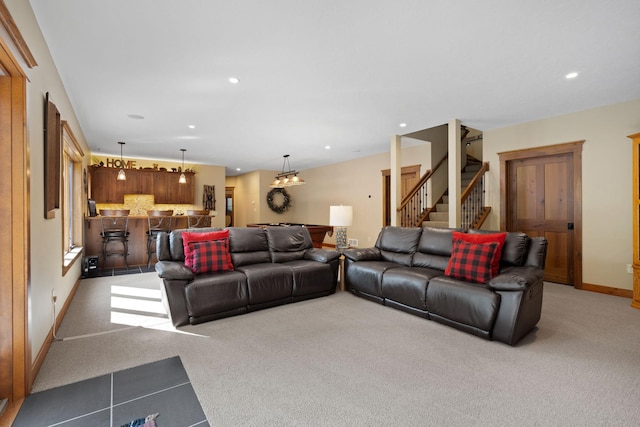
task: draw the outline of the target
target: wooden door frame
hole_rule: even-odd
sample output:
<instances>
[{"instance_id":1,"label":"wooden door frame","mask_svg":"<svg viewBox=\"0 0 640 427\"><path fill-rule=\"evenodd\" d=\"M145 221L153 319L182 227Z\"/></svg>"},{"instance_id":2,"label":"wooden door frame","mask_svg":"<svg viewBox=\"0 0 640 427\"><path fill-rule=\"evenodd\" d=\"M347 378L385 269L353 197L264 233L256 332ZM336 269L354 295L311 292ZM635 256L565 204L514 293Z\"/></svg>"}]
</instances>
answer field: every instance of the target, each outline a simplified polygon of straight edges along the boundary
<instances>
[{"instance_id":1,"label":"wooden door frame","mask_svg":"<svg viewBox=\"0 0 640 427\"><path fill-rule=\"evenodd\" d=\"M382 212L382 225L385 226L386 220L386 199L388 195L389 190L386 184L386 177L390 177L391 173L391 169L385 169L381 170L382 178L382 199L383 203ZM407 173L415 173L420 180L421 176L420 173L421 165L417 164L419 165L414 165L401 167L400 175ZM390 212L395 211L390 205Z\"/></svg>"},{"instance_id":2,"label":"wooden door frame","mask_svg":"<svg viewBox=\"0 0 640 427\"><path fill-rule=\"evenodd\" d=\"M573 161L574 213L573 250L574 288L583 290L582 273L582 156L582 148L585 140L566 143L498 153L500 164L500 230L507 230L508 215L511 211L508 198L509 190L509 173L512 161L529 159L564 154L571 154Z\"/></svg>"},{"instance_id":3,"label":"wooden door frame","mask_svg":"<svg viewBox=\"0 0 640 427\"><path fill-rule=\"evenodd\" d=\"M225 227L226 225L226 218L227 198L227 194L231 193L230 194L230 197L232 200L231 225L233 226L235 223L235 187L233 186L225 186Z\"/></svg>"},{"instance_id":4,"label":"wooden door frame","mask_svg":"<svg viewBox=\"0 0 640 427\"><path fill-rule=\"evenodd\" d=\"M0 248L0 335L7 337L0 349L0 359L4 372L0 376L0 397L7 397L13 403L20 401L30 392L32 382L31 355L28 321L30 231L29 220L29 194L30 190L28 177L29 161L28 143L26 131L26 76L4 41L0 38L0 66L5 77L9 79L7 95L0 99L7 114L0 125L0 146L3 153L10 153L8 167L4 167L0 172L0 195L6 204L2 209L3 215L6 208L10 211L2 217L10 219L10 225L0 230L0 238L3 242ZM8 366L9 372L4 370Z\"/></svg>"}]
</instances>

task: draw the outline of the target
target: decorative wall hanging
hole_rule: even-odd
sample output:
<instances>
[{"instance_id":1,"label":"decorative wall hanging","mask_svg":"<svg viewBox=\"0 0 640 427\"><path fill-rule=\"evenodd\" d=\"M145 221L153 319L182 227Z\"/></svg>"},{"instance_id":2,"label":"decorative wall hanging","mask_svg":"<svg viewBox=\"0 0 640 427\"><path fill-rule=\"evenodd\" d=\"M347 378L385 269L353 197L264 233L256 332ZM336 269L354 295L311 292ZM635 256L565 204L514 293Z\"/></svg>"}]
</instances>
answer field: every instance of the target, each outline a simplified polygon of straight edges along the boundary
<instances>
[{"instance_id":1,"label":"decorative wall hanging","mask_svg":"<svg viewBox=\"0 0 640 427\"><path fill-rule=\"evenodd\" d=\"M61 131L62 133L60 114L55 106L50 100L48 91L45 96L44 133L44 151L45 157L44 162L44 215L45 219L51 219L55 217L55 209L60 208L60 188L61 166Z\"/></svg>"},{"instance_id":2,"label":"decorative wall hanging","mask_svg":"<svg viewBox=\"0 0 640 427\"><path fill-rule=\"evenodd\" d=\"M268 206L272 211L276 213L281 214L288 210L291 205L291 197L287 191L283 188L274 188L268 192L266 197Z\"/></svg>"},{"instance_id":3,"label":"decorative wall hanging","mask_svg":"<svg viewBox=\"0 0 640 427\"><path fill-rule=\"evenodd\" d=\"M203 194L203 208L206 210L215 210L215 186L208 185L204 185Z\"/></svg>"}]
</instances>

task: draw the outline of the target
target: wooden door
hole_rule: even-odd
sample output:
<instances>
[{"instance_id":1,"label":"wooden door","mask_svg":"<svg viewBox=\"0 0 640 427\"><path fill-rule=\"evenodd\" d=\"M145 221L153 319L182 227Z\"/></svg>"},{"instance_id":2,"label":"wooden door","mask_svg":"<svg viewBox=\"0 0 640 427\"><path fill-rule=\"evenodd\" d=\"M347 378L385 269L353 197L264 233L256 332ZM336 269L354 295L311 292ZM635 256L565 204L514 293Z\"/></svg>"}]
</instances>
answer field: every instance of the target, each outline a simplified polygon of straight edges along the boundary
<instances>
[{"instance_id":1,"label":"wooden door","mask_svg":"<svg viewBox=\"0 0 640 427\"><path fill-rule=\"evenodd\" d=\"M548 246L544 280L559 283L581 286L581 236L580 167L576 167L576 154L573 150L567 151L559 150L557 145L548 150L540 149L534 155L505 161L504 166L504 211L506 215L502 228L508 231L522 231L531 236L544 236L548 241Z\"/></svg>"},{"instance_id":2,"label":"wooden door","mask_svg":"<svg viewBox=\"0 0 640 427\"><path fill-rule=\"evenodd\" d=\"M225 187L225 226L228 227L234 226L234 193L235 187Z\"/></svg>"},{"instance_id":3,"label":"wooden door","mask_svg":"<svg viewBox=\"0 0 640 427\"><path fill-rule=\"evenodd\" d=\"M411 190L415 184L420 178L420 165L401 167L401 198L404 198L410 189ZM383 226L390 225L391 223L391 204L390 193L391 186L390 173L390 169L381 170L383 177Z\"/></svg>"}]
</instances>

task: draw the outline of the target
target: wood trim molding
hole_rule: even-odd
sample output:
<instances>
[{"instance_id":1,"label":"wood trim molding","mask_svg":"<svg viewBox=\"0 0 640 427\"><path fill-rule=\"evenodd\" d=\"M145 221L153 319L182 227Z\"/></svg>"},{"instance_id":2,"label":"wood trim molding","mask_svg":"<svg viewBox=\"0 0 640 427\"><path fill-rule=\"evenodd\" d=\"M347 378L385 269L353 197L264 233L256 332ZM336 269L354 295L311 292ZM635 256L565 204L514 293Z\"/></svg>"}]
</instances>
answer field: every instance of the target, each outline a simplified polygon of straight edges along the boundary
<instances>
[{"instance_id":1,"label":"wood trim molding","mask_svg":"<svg viewBox=\"0 0 640 427\"><path fill-rule=\"evenodd\" d=\"M633 291L631 290L611 287L586 283L582 283L582 290L622 297L631 299L633 295Z\"/></svg>"},{"instance_id":2,"label":"wood trim molding","mask_svg":"<svg viewBox=\"0 0 640 427\"><path fill-rule=\"evenodd\" d=\"M26 42L22 36L3 0L0 0L0 22L8 33L26 64L29 68L33 68L38 65Z\"/></svg>"},{"instance_id":3,"label":"wood trim molding","mask_svg":"<svg viewBox=\"0 0 640 427\"><path fill-rule=\"evenodd\" d=\"M5 345L0 346L0 362L3 368L0 373L0 392L12 402L18 401L29 394L33 380L31 373L31 349L29 336L28 289L30 271L29 258L30 251L29 194L29 156L26 129L26 76L4 41L0 38L0 67L8 75L1 78L5 81L5 93L0 99L0 111L4 112L0 117L4 124L0 129L0 146L8 159L0 174L3 178L0 182L0 195L6 202L0 209L4 217L10 218L10 224L0 233L5 243L0 248L0 300L4 303L0 319L0 331Z\"/></svg>"},{"instance_id":4,"label":"wood trim molding","mask_svg":"<svg viewBox=\"0 0 640 427\"><path fill-rule=\"evenodd\" d=\"M53 332L55 327L57 331L58 326L63 320L76 293L82 279L79 278L74 285L65 303L58 313L55 326L54 324L50 330L40 350L36 356L31 367L32 377L35 378L39 372L52 343L54 340Z\"/></svg>"}]
</instances>

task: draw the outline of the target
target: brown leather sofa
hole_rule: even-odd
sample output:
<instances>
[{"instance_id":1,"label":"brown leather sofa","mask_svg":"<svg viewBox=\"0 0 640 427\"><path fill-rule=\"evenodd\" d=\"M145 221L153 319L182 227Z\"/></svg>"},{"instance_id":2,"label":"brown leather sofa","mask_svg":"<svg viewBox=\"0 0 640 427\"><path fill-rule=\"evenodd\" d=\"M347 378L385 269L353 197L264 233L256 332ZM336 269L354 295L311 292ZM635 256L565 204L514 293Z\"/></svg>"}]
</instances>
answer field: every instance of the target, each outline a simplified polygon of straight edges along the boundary
<instances>
[{"instance_id":1,"label":"brown leather sofa","mask_svg":"<svg viewBox=\"0 0 640 427\"><path fill-rule=\"evenodd\" d=\"M337 251L314 248L308 229L300 226L257 228L229 227L229 250L234 270L209 272L196 275L184 264L183 231L196 232L209 232L221 229L210 228L175 230L170 233L159 233L157 240L157 256L159 261L155 266L156 271L163 280L162 293L164 303L174 326L200 323L274 306L329 295L336 291L338 273L339 255Z\"/></svg>"},{"instance_id":2,"label":"brown leather sofa","mask_svg":"<svg viewBox=\"0 0 640 427\"><path fill-rule=\"evenodd\" d=\"M543 293L543 279L547 245L546 239L542 237L529 238L525 233L507 232L500 261L499 274L484 284L467 282L444 275L452 252L452 238L454 229L386 227L381 230L374 248L350 249L345 251L345 285L353 294L435 321L484 338L514 345L535 327L540 318ZM468 233L490 233L470 229Z\"/></svg>"}]
</instances>

